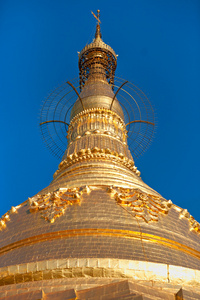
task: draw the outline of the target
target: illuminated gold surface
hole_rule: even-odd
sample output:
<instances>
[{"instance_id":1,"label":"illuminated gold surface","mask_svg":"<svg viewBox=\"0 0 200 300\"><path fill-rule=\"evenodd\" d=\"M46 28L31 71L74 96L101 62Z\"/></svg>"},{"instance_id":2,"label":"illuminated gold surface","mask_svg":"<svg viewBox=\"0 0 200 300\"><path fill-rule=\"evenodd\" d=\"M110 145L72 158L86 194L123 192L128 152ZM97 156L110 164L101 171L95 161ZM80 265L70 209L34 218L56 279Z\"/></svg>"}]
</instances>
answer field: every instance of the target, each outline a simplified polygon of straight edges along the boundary
<instances>
[{"instance_id":1,"label":"illuminated gold surface","mask_svg":"<svg viewBox=\"0 0 200 300\"><path fill-rule=\"evenodd\" d=\"M158 214L160 213L167 214L172 204L172 201L167 201L160 197L153 195L144 193L137 189L129 189L117 188L109 187L107 191L114 197L116 201L124 207L131 208L127 211L130 211L135 218L141 218L147 222L152 221L158 221ZM67 207L74 204L80 203L80 198L83 191L90 191L90 187L84 187L86 188L63 189L59 189L56 191L51 193L40 195L39 194L29 199L30 207L30 212L43 211L42 215L44 219L50 221L52 224L58 216L59 217L64 214ZM95 187L91 187L91 189L95 189Z\"/></svg>"},{"instance_id":2,"label":"illuminated gold surface","mask_svg":"<svg viewBox=\"0 0 200 300\"><path fill-rule=\"evenodd\" d=\"M31 263L38 260L58 258L75 257L83 258L88 256L98 258L120 258L132 260L144 260L152 262L171 264L192 268L200 269L200 256L199 233L190 231L190 220L181 214L182 210L159 196L157 197L151 194L145 194L142 190L117 188L112 186L86 186L72 191L68 190L69 195L78 192L78 198L63 198L62 194L66 192L66 188L54 193L61 194L61 201L57 198L39 194L37 203L35 196L20 207L17 214L11 214L5 228L1 232L0 249L1 247L0 266L27 262ZM59 217L51 224L52 217L60 211ZM43 218L49 215L49 221ZM72 201L73 205L69 205L68 200ZM64 203L67 209L62 209Z\"/></svg>"},{"instance_id":3,"label":"illuminated gold surface","mask_svg":"<svg viewBox=\"0 0 200 300\"><path fill-rule=\"evenodd\" d=\"M63 278L89 278L93 277L100 278L131 278L135 280L143 280L175 284L192 284L197 287L199 286L200 276L200 271L190 269L177 266L162 264L139 261L133 261L118 259L101 259L103 258L96 259L86 258L82 259L76 258L78 259L68 259L43 261L39 262L12 266L5 268L0 268L0 286L18 283L30 282L42 280L47 280ZM23 270L19 274L19 269ZM178 276L181 272L182 277Z\"/></svg>"},{"instance_id":4,"label":"illuminated gold surface","mask_svg":"<svg viewBox=\"0 0 200 300\"><path fill-rule=\"evenodd\" d=\"M140 173L134 165L134 161L130 159L125 158L125 156L121 153L117 153L116 151L112 151L108 148L104 149L101 149L97 147L95 147L91 149L90 148L86 149L82 149L77 153L72 154L68 156L67 157L66 159L61 162L59 166L59 170L55 172L54 177L57 180L59 178L60 172L63 176L63 171L73 164L75 164L79 162L86 161L90 162L89 160L93 159L97 159L102 161L102 162L106 163L106 159L108 161L112 160L113 162L117 163L126 167L132 171L138 176L140 176Z\"/></svg>"},{"instance_id":5,"label":"illuminated gold surface","mask_svg":"<svg viewBox=\"0 0 200 300\"><path fill-rule=\"evenodd\" d=\"M133 280L129 278L120 278L104 277L100 278L84 277L81 278L76 277L72 278L62 278L50 279L52 285L49 285L49 281L45 280L40 282L36 281L20 283L14 285L0 286L0 297L5 297L2 299L13 300L13 297L16 293L15 288L19 289L18 294L15 299L19 300L36 299L50 300L55 299L78 299L82 300L89 299L120 299L137 299L137 300L145 298L151 300L179 300L188 299L199 300L199 290L197 286L195 286L195 290L188 286L181 287L181 286L163 282L162 284L162 288L154 281Z\"/></svg>"},{"instance_id":6,"label":"illuminated gold surface","mask_svg":"<svg viewBox=\"0 0 200 300\"><path fill-rule=\"evenodd\" d=\"M85 158L85 155L79 154L81 155L75 154L72 158L72 160L64 161L61 165L61 169L56 172L53 180L49 186L41 191L40 193L45 193L52 192L59 188L74 188L85 185L94 186L108 185L109 186L117 186L125 188L138 188L142 190L147 193L155 195L160 196L157 192L144 183L140 177L139 178L140 173L134 165L134 164L131 160L130 162L126 159L122 159L120 154L117 156L113 154L109 154L101 153L101 149L100 152L88 154L89 158ZM93 148L94 152L96 151L96 148ZM65 164L67 166L65 169Z\"/></svg>"},{"instance_id":7,"label":"illuminated gold surface","mask_svg":"<svg viewBox=\"0 0 200 300\"><path fill-rule=\"evenodd\" d=\"M108 109L102 108L93 108L91 109L87 109L78 114L74 117L70 123L68 131L68 140L69 144L72 140L75 140L76 136L79 134L83 135L86 132L93 130L110 131L114 136L114 134L120 138L122 138L123 143L125 140L127 136L126 132L127 133L125 124L121 117L120 117L114 112Z\"/></svg>"},{"instance_id":8,"label":"illuminated gold surface","mask_svg":"<svg viewBox=\"0 0 200 300\"><path fill-rule=\"evenodd\" d=\"M39 243L43 241L51 240L55 239L66 238L82 236L107 236L120 238L131 239L137 239L157 244L160 244L167 247L176 249L182 252L184 252L199 259L200 259L200 252L196 250L177 242L158 236L150 234L139 232L129 231L125 230L121 230L101 229L102 228L95 229L89 228L91 229L87 229L82 229L70 230L48 233L50 234L43 234L39 236L35 236L24 239L6 246L0 249L0 254L3 254L14 249L36 243Z\"/></svg>"},{"instance_id":9,"label":"illuminated gold surface","mask_svg":"<svg viewBox=\"0 0 200 300\"><path fill-rule=\"evenodd\" d=\"M104 78L103 79L98 77L98 71L90 75L89 76L88 80L80 94L81 99L84 106L84 110L80 100L76 101L71 111L71 120L72 120L79 114L85 110L96 109L106 109L107 111L111 111L110 108L114 95L114 94L111 87L107 82L104 74L102 73L99 75ZM123 121L124 117L124 116L122 108L117 99L116 98L114 102L113 101L112 112L116 113Z\"/></svg>"}]
</instances>

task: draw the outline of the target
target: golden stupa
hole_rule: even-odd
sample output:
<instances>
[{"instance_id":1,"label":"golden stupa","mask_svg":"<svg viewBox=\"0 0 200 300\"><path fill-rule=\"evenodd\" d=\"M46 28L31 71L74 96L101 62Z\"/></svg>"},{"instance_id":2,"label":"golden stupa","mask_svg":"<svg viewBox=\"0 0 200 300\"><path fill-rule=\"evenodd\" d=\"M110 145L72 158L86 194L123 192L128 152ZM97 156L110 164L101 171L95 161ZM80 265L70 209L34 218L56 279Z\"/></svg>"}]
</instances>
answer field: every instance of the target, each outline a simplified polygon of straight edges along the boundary
<instances>
[{"instance_id":1,"label":"golden stupa","mask_svg":"<svg viewBox=\"0 0 200 300\"><path fill-rule=\"evenodd\" d=\"M168 201L142 181L140 174L136 167L127 143L127 132L124 119L124 111L112 89L117 57L113 49L102 41L100 29L99 15L96 16L98 22L94 41L83 49L79 55L80 80L81 92L72 108L68 133L68 146L50 185L31 198L16 207L12 207L0 220L0 299L167 299L200 299L200 226L188 212Z\"/></svg>"}]
</instances>

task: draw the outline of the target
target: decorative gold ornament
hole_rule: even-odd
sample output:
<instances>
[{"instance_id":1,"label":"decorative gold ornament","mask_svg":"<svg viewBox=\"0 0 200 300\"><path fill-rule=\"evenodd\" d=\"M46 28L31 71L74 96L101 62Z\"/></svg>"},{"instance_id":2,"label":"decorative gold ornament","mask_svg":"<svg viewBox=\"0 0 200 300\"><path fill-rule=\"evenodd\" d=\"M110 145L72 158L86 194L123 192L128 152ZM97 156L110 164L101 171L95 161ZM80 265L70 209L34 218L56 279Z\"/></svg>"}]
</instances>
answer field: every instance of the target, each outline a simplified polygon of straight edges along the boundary
<instances>
[{"instance_id":1,"label":"decorative gold ornament","mask_svg":"<svg viewBox=\"0 0 200 300\"><path fill-rule=\"evenodd\" d=\"M125 124L121 117L120 117L114 112L110 110L103 108L91 108L83 111L76 115L72 120L69 125L67 139L68 137L68 147L66 152L63 158L66 159L66 156L75 154L73 152L78 152L82 149L97 147L102 148L110 147L112 151L116 150L119 152L121 152L130 159L133 158L129 152L127 144L127 132Z\"/></svg>"},{"instance_id":2,"label":"decorative gold ornament","mask_svg":"<svg viewBox=\"0 0 200 300\"><path fill-rule=\"evenodd\" d=\"M4 229L6 228L6 224L9 220L10 222L10 215L17 212L17 210L22 206L20 205L19 205L15 207L12 206L11 209L0 218L0 230Z\"/></svg>"},{"instance_id":3,"label":"decorative gold ornament","mask_svg":"<svg viewBox=\"0 0 200 300\"><path fill-rule=\"evenodd\" d=\"M53 176L54 178L60 174L63 170L75 163L85 160L97 158L101 158L102 160L107 159L117 162L125 166L132 171L138 176L140 176L140 172L135 165L133 160L128 158L124 156L124 154L116 152L117 151L112 151L108 148L104 149L101 149L97 147L95 147L91 149L90 148L86 149L81 149L78 153L74 153L70 155L64 160L59 164L59 169L55 172Z\"/></svg>"},{"instance_id":4,"label":"decorative gold ornament","mask_svg":"<svg viewBox=\"0 0 200 300\"><path fill-rule=\"evenodd\" d=\"M189 222L190 226L190 230L193 231L200 232L200 225L194 218L187 210L188 209L183 209L180 213L180 218L187 218Z\"/></svg>"},{"instance_id":5,"label":"decorative gold ornament","mask_svg":"<svg viewBox=\"0 0 200 300\"><path fill-rule=\"evenodd\" d=\"M167 214L172 204L171 200L168 201L161 197L145 193L138 189L131 189L117 188L109 187L107 192L111 193L115 200L123 207L127 209L127 211L131 213L134 217L142 219L147 222L154 221L158 221L158 217L160 213L165 214Z\"/></svg>"},{"instance_id":6,"label":"decorative gold ornament","mask_svg":"<svg viewBox=\"0 0 200 300\"><path fill-rule=\"evenodd\" d=\"M79 188L69 189L65 188L61 188L53 192L43 195L37 195L33 197L28 199L30 204L30 212L40 211L43 218L48 221L52 223L54 223L55 219L59 217L65 213L65 211L69 205L80 204L81 193Z\"/></svg>"},{"instance_id":7,"label":"decorative gold ornament","mask_svg":"<svg viewBox=\"0 0 200 300\"><path fill-rule=\"evenodd\" d=\"M111 123L115 123L117 122L118 127L122 128L125 132L126 130L126 126L124 122L120 116L113 111L110 110L105 108L89 108L91 109L87 109L77 114L71 121L69 125L69 131L73 129L76 125L77 124L81 123L86 120L87 122L89 118L90 119L93 119L94 117L98 120L107 120L111 122Z\"/></svg>"}]
</instances>

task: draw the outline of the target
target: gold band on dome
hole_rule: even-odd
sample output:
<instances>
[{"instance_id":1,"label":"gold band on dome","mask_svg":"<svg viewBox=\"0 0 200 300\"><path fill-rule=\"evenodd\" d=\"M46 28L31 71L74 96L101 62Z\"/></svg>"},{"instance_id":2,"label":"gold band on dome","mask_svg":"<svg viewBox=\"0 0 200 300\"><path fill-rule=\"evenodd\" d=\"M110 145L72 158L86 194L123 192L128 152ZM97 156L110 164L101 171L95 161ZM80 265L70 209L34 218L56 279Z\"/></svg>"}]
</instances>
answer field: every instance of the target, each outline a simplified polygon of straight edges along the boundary
<instances>
[{"instance_id":1,"label":"gold band on dome","mask_svg":"<svg viewBox=\"0 0 200 300\"><path fill-rule=\"evenodd\" d=\"M154 235L135 231L124 230L106 229L98 228L90 229L78 229L62 231L53 232L27 238L8 245L0 248L0 255L4 254L9 251L22 247L31 245L37 243L55 239L65 238L69 238L81 236L107 236L115 238L122 238L134 240L140 240L144 242L148 242L160 245L174 249L192 256L200 260L200 252L192 248L178 242L169 239Z\"/></svg>"}]
</instances>

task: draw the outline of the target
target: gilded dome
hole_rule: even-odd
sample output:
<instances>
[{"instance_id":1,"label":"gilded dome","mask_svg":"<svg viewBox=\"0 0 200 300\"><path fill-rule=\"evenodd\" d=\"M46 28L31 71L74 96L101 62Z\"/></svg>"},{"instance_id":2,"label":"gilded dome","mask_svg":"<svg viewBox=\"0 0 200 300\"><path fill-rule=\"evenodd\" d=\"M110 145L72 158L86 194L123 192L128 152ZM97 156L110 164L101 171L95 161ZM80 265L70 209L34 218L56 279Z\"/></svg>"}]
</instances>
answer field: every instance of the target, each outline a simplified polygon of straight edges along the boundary
<instances>
[{"instance_id":1,"label":"gilded dome","mask_svg":"<svg viewBox=\"0 0 200 300\"><path fill-rule=\"evenodd\" d=\"M2 277L0 285L5 285L12 282L17 282L45 280L52 278L86 278L90 277L109 278L130 278L141 279L138 267L148 280L163 281L178 282L178 277L182 278L180 272L184 270L190 274L190 270L195 270L196 274L200 274L200 260L199 229L187 211L180 208L159 196L146 193L139 189L129 189L105 186L87 186L70 189L61 188L48 193L43 192L36 195L9 212L9 216L0 234L1 238L0 243L1 254L0 259L0 270ZM193 279L189 277L184 279L185 285L190 284L191 279L195 285L195 276ZM19 277L19 269L22 277ZM177 272L176 277L173 270Z\"/></svg>"}]
</instances>

